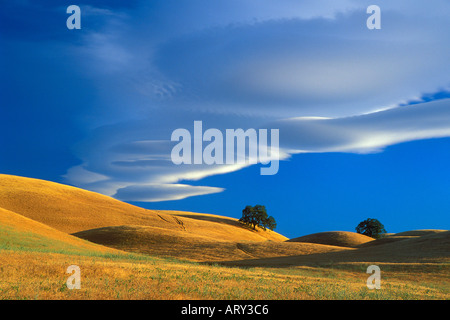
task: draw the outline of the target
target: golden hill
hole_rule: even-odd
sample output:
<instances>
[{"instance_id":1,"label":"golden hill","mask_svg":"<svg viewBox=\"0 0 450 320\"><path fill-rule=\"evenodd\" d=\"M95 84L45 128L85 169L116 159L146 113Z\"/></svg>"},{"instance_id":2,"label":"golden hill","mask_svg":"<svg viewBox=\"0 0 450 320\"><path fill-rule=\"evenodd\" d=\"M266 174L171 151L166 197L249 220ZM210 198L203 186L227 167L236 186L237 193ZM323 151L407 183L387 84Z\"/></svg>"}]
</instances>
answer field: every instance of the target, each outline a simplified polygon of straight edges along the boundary
<instances>
[{"instance_id":1,"label":"golden hill","mask_svg":"<svg viewBox=\"0 0 450 320\"><path fill-rule=\"evenodd\" d=\"M368 247L395 242L408 239L415 238L426 235L434 234L442 232L444 232L447 230L429 229L424 229L422 230L415 230L402 232L394 234L390 234L382 238L378 239L358 245L358 247Z\"/></svg>"},{"instance_id":2,"label":"golden hill","mask_svg":"<svg viewBox=\"0 0 450 320\"><path fill-rule=\"evenodd\" d=\"M392 235L393 236L397 237L400 236L420 236L438 233L447 231L448 230L434 229L422 229L418 230L414 230L397 233Z\"/></svg>"},{"instance_id":3,"label":"golden hill","mask_svg":"<svg viewBox=\"0 0 450 320\"><path fill-rule=\"evenodd\" d=\"M215 215L190 212L155 210L148 210L127 204L106 196L69 186L41 180L0 174L0 207L23 216L22 220L35 225L33 230L47 236L55 234L67 241L77 239L65 233L69 233L90 242L125 251L154 255L174 257L198 261L214 261L298 255L338 251L345 248L318 244L286 242L287 238L273 231L259 229L255 231L239 223L237 219ZM20 227L20 223L16 223L16 227Z\"/></svg>"},{"instance_id":4,"label":"golden hill","mask_svg":"<svg viewBox=\"0 0 450 320\"><path fill-rule=\"evenodd\" d=\"M397 236L393 235L391 236L385 237L371 241L358 245L357 247L362 248L366 247L370 247L384 244L391 243L407 239L416 238L413 236Z\"/></svg>"},{"instance_id":5,"label":"golden hill","mask_svg":"<svg viewBox=\"0 0 450 320\"><path fill-rule=\"evenodd\" d=\"M103 245L130 252L177 258L196 261L218 261L234 259L242 259L298 255L346 250L345 248L316 244L279 242L281 241L236 241L212 238L204 234L191 233L183 231L165 230L157 227L143 226L121 226L100 228L83 231L73 235Z\"/></svg>"},{"instance_id":6,"label":"golden hill","mask_svg":"<svg viewBox=\"0 0 450 320\"><path fill-rule=\"evenodd\" d=\"M385 263L406 264L404 263L416 264L420 263L425 264L438 264L442 263L447 264L450 262L450 230L436 233L429 233L422 236L413 237L399 241L382 244L375 246L356 248L344 251L331 252L312 254L305 256L301 255L295 256L233 261L224 262L224 264L237 266L285 267L290 266L313 266L334 264L363 263L368 264Z\"/></svg>"},{"instance_id":7,"label":"golden hill","mask_svg":"<svg viewBox=\"0 0 450 320\"><path fill-rule=\"evenodd\" d=\"M253 230L240 224L237 219L213 215L188 212L148 210L125 203L106 196L69 186L41 180L0 174L0 208L16 214L35 226L33 230L44 236L52 237L56 233L66 241L78 239L69 233L94 243L126 251L201 261L260 257L262 255L250 255L239 242L273 242L284 248L273 249L273 253L267 252L268 256L301 252L295 246L282 244L287 238L273 231L259 229ZM15 223L16 228L20 228L20 223Z\"/></svg>"},{"instance_id":8,"label":"golden hill","mask_svg":"<svg viewBox=\"0 0 450 320\"><path fill-rule=\"evenodd\" d=\"M346 247L355 247L364 243L369 242L375 239L364 235L352 232L342 231L332 231L330 232L324 232L316 233L288 240L288 242L296 242L313 243L320 244L337 246Z\"/></svg>"},{"instance_id":9,"label":"golden hill","mask_svg":"<svg viewBox=\"0 0 450 320\"><path fill-rule=\"evenodd\" d=\"M234 223L223 223L206 219L194 219L175 214L160 211L148 210L125 203L103 195L73 187L48 181L1 174L0 179L0 207L9 210L67 233L73 233L96 228L128 225L145 226L156 228L167 233L170 230L177 234L181 231L187 234L193 234L197 236L206 236L213 239L236 241L283 241L287 238L275 232L259 229L255 231L245 228L238 224L236 218Z\"/></svg>"},{"instance_id":10,"label":"golden hill","mask_svg":"<svg viewBox=\"0 0 450 320\"><path fill-rule=\"evenodd\" d=\"M82 252L101 253L119 253L114 249L91 243L52 228L48 226L25 217L0 207L0 248L9 249L56 251L68 251L78 253Z\"/></svg>"},{"instance_id":11,"label":"golden hill","mask_svg":"<svg viewBox=\"0 0 450 320\"><path fill-rule=\"evenodd\" d=\"M52 247L99 251L118 250L162 256L167 256L199 261L228 261L233 264L250 265L275 266L330 263L328 262L405 261L413 262L428 261L448 261L450 256L448 243L449 231L439 230L416 230L404 233L400 233L378 240L355 233L340 231L318 233L289 240L276 232L261 229L253 230L240 224L237 219L222 216L200 213L143 209L100 194L61 184L35 179L0 174L0 248L17 247L28 247L32 250Z\"/></svg>"}]
</instances>

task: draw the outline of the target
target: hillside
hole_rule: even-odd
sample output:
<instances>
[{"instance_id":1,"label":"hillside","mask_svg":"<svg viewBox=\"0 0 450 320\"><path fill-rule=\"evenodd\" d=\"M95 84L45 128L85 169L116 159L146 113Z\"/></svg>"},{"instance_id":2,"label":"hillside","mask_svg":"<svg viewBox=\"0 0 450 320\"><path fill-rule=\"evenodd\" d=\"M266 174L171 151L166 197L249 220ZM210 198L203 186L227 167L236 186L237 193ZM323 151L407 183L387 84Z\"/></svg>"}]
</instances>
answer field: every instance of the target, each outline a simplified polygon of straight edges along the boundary
<instances>
[{"instance_id":1,"label":"hillside","mask_svg":"<svg viewBox=\"0 0 450 320\"><path fill-rule=\"evenodd\" d=\"M117 253L118 251L114 249L91 243L52 228L41 223L37 222L5 209L0 208L0 249L13 250L19 250L52 252L61 251L75 253Z\"/></svg>"},{"instance_id":2,"label":"hillside","mask_svg":"<svg viewBox=\"0 0 450 320\"><path fill-rule=\"evenodd\" d=\"M287 238L275 232L260 229L253 231L238 224L236 218L234 223L229 222L234 219L229 218L228 223L223 223L206 219L194 219L182 216L180 212L172 214L160 211L148 210L125 203L103 195L73 187L52 182L15 176L0 174L0 207L14 212L63 232L74 233L86 230L107 227L131 225L152 227L165 233L171 231L177 234L181 232L218 240L241 241L283 241Z\"/></svg>"},{"instance_id":3,"label":"hillside","mask_svg":"<svg viewBox=\"0 0 450 320\"><path fill-rule=\"evenodd\" d=\"M276 241L243 241L221 240L200 234L182 231L166 230L160 228L147 226L118 226L93 229L75 233L75 236L103 245L125 251L153 255L178 258L196 261L218 261L234 259L242 259L272 257L340 251L346 248L318 244L300 243L292 243Z\"/></svg>"},{"instance_id":4,"label":"hillside","mask_svg":"<svg viewBox=\"0 0 450 320\"><path fill-rule=\"evenodd\" d=\"M235 265L279 266L317 265L330 263L377 262L410 263L424 263L448 262L450 255L449 230L415 230L391 235L382 239L376 240L357 233L340 231L322 232L291 239L269 230L253 230L239 223L237 219L224 216L190 212L155 210L148 210L125 203L106 196L65 185L41 180L0 174L0 248L44 251L48 249L76 251L90 250L94 252L121 252L125 251L165 257L173 257L196 261L219 262Z\"/></svg>"},{"instance_id":5,"label":"hillside","mask_svg":"<svg viewBox=\"0 0 450 320\"><path fill-rule=\"evenodd\" d=\"M434 229L422 229L420 230L414 230L397 233L392 235L393 236L397 237L401 236L416 237L426 235L434 234L447 231L448 230Z\"/></svg>"},{"instance_id":6,"label":"hillside","mask_svg":"<svg viewBox=\"0 0 450 320\"><path fill-rule=\"evenodd\" d=\"M356 246L362 248L367 247L378 246L378 245L390 243L408 239L416 238L421 236L435 234L442 232L444 232L447 230L428 229L426 230L414 230L402 232L394 234L390 234L386 236L376 240L360 244L360 245Z\"/></svg>"},{"instance_id":7,"label":"hillside","mask_svg":"<svg viewBox=\"0 0 450 320\"><path fill-rule=\"evenodd\" d=\"M378 263L413 264L446 264L450 263L450 231L441 231L443 232L429 233L424 235L381 244L380 245L364 247L343 251L312 254L307 256L295 256L259 259L235 261L229 261L224 264L238 266L253 266L276 267L299 266L316 266L321 265L358 263L363 262L366 264Z\"/></svg>"},{"instance_id":8,"label":"hillside","mask_svg":"<svg viewBox=\"0 0 450 320\"><path fill-rule=\"evenodd\" d=\"M57 238L74 246L94 243L124 251L199 261L219 261L237 259L249 259L341 251L346 249L338 246L309 243L286 242L287 238L273 231L259 229L255 231L239 223L238 219L222 216L200 213L176 211L148 210L121 202L106 196L69 186L41 180L0 174L0 206L3 219L0 224L7 227L5 211L15 216L14 228L17 234L30 231L54 240ZM29 229L23 229L29 224Z\"/></svg>"},{"instance_id":9,"label":"hillside","mask_svg":"<svg viewBox=\"0 0 450 320\"><path fill-rule=\"evenodd\" d=\"M370 242L375 239L364 235L352 232L342 231L332 231L330 232L324 232L316 233L288 240L288 242L296 242L313 243L346 247L355 247L364 243Z\"/></svg>"}]
</instances>

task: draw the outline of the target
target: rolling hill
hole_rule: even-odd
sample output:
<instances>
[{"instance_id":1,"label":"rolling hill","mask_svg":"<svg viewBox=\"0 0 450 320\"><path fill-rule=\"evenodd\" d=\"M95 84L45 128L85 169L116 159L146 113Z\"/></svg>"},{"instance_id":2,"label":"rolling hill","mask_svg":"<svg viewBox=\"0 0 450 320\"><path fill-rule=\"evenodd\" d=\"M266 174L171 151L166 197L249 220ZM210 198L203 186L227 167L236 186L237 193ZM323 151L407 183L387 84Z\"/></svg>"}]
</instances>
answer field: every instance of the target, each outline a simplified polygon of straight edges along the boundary
<instances>
[{"instance_id":1,"label":"rolling hill","mask_svg":"<svg viewBox=\"0 0 450 320\"><path fill-rule=\"evenodd\" d=\"M390 243L408 239L416 238L421 236L433 234L437 234L438 233L447 231L448 230L428 229L426 230L414 230L397 233L393 234L389 234L389 235L373 241L363 243L357 246L358 247L362 248L367 247L378 246L378 245Z\"/></svg>"},{"instance_id":2,"label":"rolling hill","mask_svg":"<svg viewBox=\"0 0 450 320\"><path fill-rule=\"evenodd\" d=\"M139 253L197 261L219 261L233 259L242 259L298 255L323 252L329 252L345 250L346 248L318 244L302 243L292 243L277 241L252 241L234 240L221 240L198 234L181 231L166 230L157 227L143 226L128 226L98 228L75 233L75 236L103 245L125 251Z\"/></svg>"},{"instance_id":3,"label":"rolling hill","mask_svg":"<svg viewBox=\"0 0 450 320\"><path fill-rule=\"evenodd\" d=\"M8 175L0 175L0 200L1 216L0 225L9 228L13 220L10 216L15 216L14 229L16 234L29 231L51 239L58 238L73 245L98 244L126 251L165 256L175 257L197 261L250 258L265 256L287 255L292 253L299 254L305 251L305 245L283 243L287 238L273 231L260 229L253 230L240 224L237 219L221 216L189 212L148 210L125 203L106 196L65 185L41 180ZM316 250L324 251L337 249L318 246ZM265 242L271 242L269 251L262 249ZM248 250L245 243L261 243L259 247L255 244ZM29 224L29 229L23 229Z\"/></svg>"},{"instance_id":4,"label":"rolling hill","mask_svg":"<svg viewBox=\"0 0 450 320\"><path fill-rule=\"evenodd\" d=\"M107 196L73 187L52 182L29 178L0 174L0 207L47 225L55 229L68 233L74 233L96 228L131 225L152 227L156 230L172 230L176 235L180 232L222 240L265 241L269 240L276 241L283 241L288 239L274 231L258 229L254 231L239 224L236 219L222 217L218 221L210 220L211 215L194 214L198 218L193 218L192 212L188 217L176 212L170 213L162 211L148 210L122 202Z\"/></svg>"},{"instance_id":5,"label":"rolling hill","mask_svg":"<svg viewBox=\"0 0 450 320\"><path fill-rule=\"evenodd\" d=\"M313 243L345 247L355 247L364 243L370 242L375 239L364 235L352 232L342 231L332 231L330 232L324 232L316 233L288 240L288 242L296 242Z\"/></svg>"},{"instance_id":6,"label":"rolling hill","mask_svg":"<svg viewBox=\"0 0 450 320\"><path fill-rule=\"evenodd\" d=\"M260 229L254 230L243 225L236 219L223 216L190 212L143 209L100 194L65 185L36 179L0 174L0 248L43 251L51 249L58 250L104 252L129 252L207 262L219 262L239 266L280 266L318 265L330 263L377 262L410 263L447 263L450 259L450 230L416 230L394 234L378 240L356 233L342 231L322 232L291 239L272 231Z\"/></svg>"},{"instance_id":7,"label":"rolling hill","mask_svg":"<svg viewBox=\"0 0 450 320\"><path fill-rule=\"evenodd\" d=\"M287 238L273 231L260 229L254 230L243 225L236 219L224 216L190 212L159 210L148 210L125 203L106 196L73 187L51 182L35 179L0 174L0 208L36 225L33 230L45 236L56 234L74 245L82 242L73 241L80 238L100 245L123 251L198 261L220 261L234 259L249 259L341 251L347 249L338 246L309 243L286 242ZM17 222L16 227L21 225Z\"/></svg>"},{"instance_id":8,"label":"rolling hill","mask_svg":"<svg viewBox=\"0 0 450 320\"><path fill-rule=\"evenodd\" d=\"M389 242L374 246L355 248L350 250L342 251L319 253L313 253L307 256L301 255L295 256L233 261L224 262L225 265L243 266L286 267L293 266L316 266L334 264L365 263L365 264L380 263L411 264L419 264L423 265L430 264L446 264L450 263L450 231L444 231L430 233L420 236L403 239L400 241Z\"/></svg>"},{"instance_id":9,"label":"rolling hill","mask_svg":"<svg viewBox=\"0 0 450 320\"><path fill-rule=\"evenodd\" d=\"M312 234L290 240L275 232L259 229L255 231L239 223L237 219L209 214L177 211L149 210L133 206L99 194L47 181L0 174L0 289L0 299L233 299L381 299L448 299L448 271L450 260L450 231L438 230L413 230L376 240L350 232L337 231ZM367 264L380 264L383 271L383 291L368 292L366 288ZM82 288L78 290L67 290L67 267L73 264L82 267ZM201 262L191 263L182 260Z\"/></svg>"},{"instance_id":10,"label":"rolling hill","mask_svg":"<svg viewBox=\"0 0 450 320\"><path fill-rule=\"evenodd\" d=\"M0 249L13 250L18 250L52 252L59 251L75 253L118 253L118 250L95 244L78 238L52 228L48 226L25 217L0 207Z\"/></svg>"}]
</instances>

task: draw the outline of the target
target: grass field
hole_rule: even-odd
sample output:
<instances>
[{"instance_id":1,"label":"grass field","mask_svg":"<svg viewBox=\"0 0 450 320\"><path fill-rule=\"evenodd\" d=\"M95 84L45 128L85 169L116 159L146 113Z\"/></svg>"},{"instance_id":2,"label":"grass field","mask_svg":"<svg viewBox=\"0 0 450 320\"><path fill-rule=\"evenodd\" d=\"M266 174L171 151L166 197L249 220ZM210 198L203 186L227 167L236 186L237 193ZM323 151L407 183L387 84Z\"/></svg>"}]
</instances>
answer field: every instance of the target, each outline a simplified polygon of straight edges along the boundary
<instances>
[{"instance_id":1,"label":"grass field","mask_svg":"<svg viewBox=\"0 0 450 320\"><path fill-rule=\"evenodd\" d=\"M295 238L291 241L277 233L260 229L254 231L241 225L235 218L188 212L147 210L129 205L107 197L71 187L33 179L0 175L0 299L108 299L189 299L239 300L346 299L356 300L363 299L427 299L450 300L450 230L417 230L391 235L387 238L376 240L350 232L327 232ZM373 263L381 268L381 289L368 289L366 269ZM70 275L65 272L70 265L79 265L81 272L81 289L68 289L66 282Z\"/></svg>"},{"instance_id":2,"label":"grass field","mask_svg":"<svg viewBox=\"0 0 450 320\"><path fill-rule=\"evenodd\" d=\"M364 265L347 266L346 268L330 266L317 268L311 267L273 268L242 268L207 265L197 263L129 254L119 255L88 253L75 255L22 251L2 251L0 258L0 299L190 299L245 299L284 299L449 299L449 266L428 266L427 269L381 265L382 277L380 290L369 290L366 285L367 276ZM81 268L81 289L68 290L65 282L70 275L65 273L68 266L75 264Z\"/></svg>"},{"instance_id":3,"label":"grass field","mask_svg":"<svg viewBox=\"0 0 450 320\"><path fill-rule=\"evenodd\" d=\"M4 245L0 250L0 299L172 299L245 299L393 299L450 299L449 264L379 264L382 271L382 288L378 290L369 290L365 284L368 276L366 272L367 264L362 263L342 264L330 262L320 266L301 266L281 268L259 267L229 267L216 264L206 264L117 251L99 250L100 246L87 246L83 248L69 245L64 241L42 237L36 238L33 232L21 238L11 230L2 229L0 241L6 244L5 238L9 238L9 245ZM66 271L69 265L78 265L81 270L81 290L68 290L66 282L69 275Z\"/></svg>"}]
</instances>

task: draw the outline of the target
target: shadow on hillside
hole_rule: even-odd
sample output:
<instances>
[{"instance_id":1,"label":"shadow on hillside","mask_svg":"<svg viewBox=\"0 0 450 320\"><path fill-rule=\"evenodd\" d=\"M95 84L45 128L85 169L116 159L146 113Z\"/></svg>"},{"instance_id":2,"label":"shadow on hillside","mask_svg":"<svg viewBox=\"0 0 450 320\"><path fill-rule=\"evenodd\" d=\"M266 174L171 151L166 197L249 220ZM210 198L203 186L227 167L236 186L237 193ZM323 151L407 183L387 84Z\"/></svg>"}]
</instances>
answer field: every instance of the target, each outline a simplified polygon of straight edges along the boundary
<instances>
[{"instance_id":1,"label":"shadow on hillside","mask_svg":"<svg viewBox=\"0 0 450 320\"><path fill-rule=\"evenodd\" d=\"M366 247L343 251L322 253L317 253L306 255L287 256L270 258L240 260L238 261L223 261L218 263L226 266L249 267L267 267L280 268L298 266L326 266L353 263L410 263L416 263L420 264L427 263L444 263L447 267L450 260L450 231L446 231L438 234L434 234L408 239L408 238L394 242L371 247Z\"/></svg>"}]
</instances>

